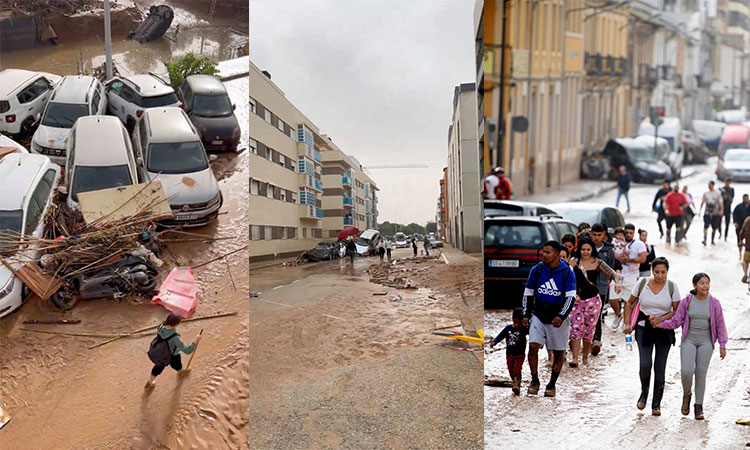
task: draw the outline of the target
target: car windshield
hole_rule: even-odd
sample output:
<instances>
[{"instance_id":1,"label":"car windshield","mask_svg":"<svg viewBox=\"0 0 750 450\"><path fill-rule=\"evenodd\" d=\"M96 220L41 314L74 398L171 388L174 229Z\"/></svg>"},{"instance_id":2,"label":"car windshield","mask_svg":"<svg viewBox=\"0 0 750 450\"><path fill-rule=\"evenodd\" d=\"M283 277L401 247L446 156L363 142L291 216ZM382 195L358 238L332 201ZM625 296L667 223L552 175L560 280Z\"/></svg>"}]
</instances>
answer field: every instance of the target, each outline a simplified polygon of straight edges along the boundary
<instances>
[{"instance_id":1,"label":"car windshield","mask_svg":"<svg viewBox=\"0 0 750 450\"><path fill-rule=\"evenodd\" d=\"M63 128L70 129L78 118L89 114L88 105L82 104L50 103L45 113L42 121L42 125L58 128Z\"/></svg>"},{"instance_id":2,"label":"car windshield","mask_svg":"<svg viewBox=\"0 0 750 450\"><path fill-rule=\"evenodd\" d=\"M151 108L172 105L179 103L179 101L174 93L165 94L165 95L150 97L143 97L141 106L145 108Z\"/></svg>"},{"instance_id":3,"label":"car windshield","mask_svg":"<svg viewBox=\"0 0 750 450\"><path fill-rule=\"evenodd\" d=\"M538 248L542 243L541 227L536 224L526 224L502 223L500 224L492 224L487 227L484 240L485 246L505 248L507 247L526 248Z\"/></svg>"},{"instance_id":4,"label":"car windshield","mask_svg":"<svg viewBox=\"0 0 750 450\"><path fill-rule=\"evenodd\" d=\"M370 245L370 241L369 239L365 239L361 237L358 237L356 241L356 244L362 246L368 246Z\"/></svg>"},{"instance_id":5,"label":"car windshield","mask_svg":"<svg viewBox=\"0 0 750 450\"><path fill-rule=\"evenodd\" d=\"M148 171L154 173L176 174L198 172L208 169L208 163L205 152L199 141L194 142L172 143L159 143L150 145L147 166Z\"/></svg>"},{"instance_id":6,"label":"car windshield","mask_svg":"<svg viewBox=\"0 0 750 450\"><path fill-rule=\"evenodd\" d=\"M674 151L676 150L674 146L674 139L673 137L669 137L663 136L663 138L667 140L667 142L669 145L670 151Z\"/></svg>"},{"instance_id":7,"label":"car windshield","mask_svg":"<svg viewBox=\"0 0 750 450\"><path fill-rule=\"evenodd\" d=\"M746 150L742 151L733 150L726 153L725 158L726 161L734 161L743 162L750 161L750 150Z\"/></svg>"},{"instance_id":8,"label":"car windshield","mask_svg":"<svg viewBox=\"0 0 750 450\"><path fill-rule=\"evenodd\" d=\"M118 166L97 167L85 166L79 166L75 167L73 186L71 194L74 201L78 201L78 194L81 193L123 186L133 185L133 181L127 165L120 165Z\"/></svg>"},{"instance_id":9,"label":"car windshield","mask_svg":"<svg viewBox=\"0 0 750 450\"><path fill-rule=\"evenodd\" d=\"M736 142L732 143L724 143L722 147L722 158L726 155L727 151L731 149L744 149L748 146L747 142Z\"/></svg>"},{"instance_id":10,"label":"car windshield","mask_svg":"<svg viewBox=\"0 0 750 450\"><path fill-rule=\"evenodd\" d=\"M725 124L717 122L704 122L694 121L693 126L695 130L699 135L716 137L720 136L725 126Z\"/></svg>"},{"instance_id":11,"label":"car windshield","mask_svg":"<svg viewBox=\"0 0 750 450\"><path fill-rule=\"evenodd\" d=\"M318 250L324 250L328 249L329 245L324 243L321 243L316 246L317 251Z\"/></svg>"},{"instance_id":12,"label":"car windshield","mask_svg":"<svg viewBox=\"0 0 750 450\"><path fill-rule=\"evenodd\" d=\"M396 233L394 237L395 240L402 241L406 240L406 236L402 233Z\"/></svg>"},{"instance_id":13,"label":"car windshield","mask_svg":"<svg viewBox=\"0 0 750 450\"><path fill-rule=\"evenodd\" d=\"M207 117L216 117L229 116L234 112L228 96L224 95L215 96L201 95L196 95L193 101L192 112L197 115Z\"/></svg>"},{"instance_id":14,"label":"car windshield","mask_svg":"<svg viewBox=\"0 0 750 450\"><path fill-rule=\"evenodd\" d=\"M654 150L652 146L651 148L643 146L644 147L626 147L626 151L630 159L634 161L644 161L655 160L656 158Z\"/></svg>"},{"instance_id":15,"label":"car windshield","mask_svg":"<svg viewBox=\"0 0 750 450\"><path fill-rule=\"evenodd\" d=\"M600 222L599 217L599 210L579 209L556 209L560 214L563 218L569 220L575 224L578 224L582 222L593 224Z\"/></svg>"}]
</instances>

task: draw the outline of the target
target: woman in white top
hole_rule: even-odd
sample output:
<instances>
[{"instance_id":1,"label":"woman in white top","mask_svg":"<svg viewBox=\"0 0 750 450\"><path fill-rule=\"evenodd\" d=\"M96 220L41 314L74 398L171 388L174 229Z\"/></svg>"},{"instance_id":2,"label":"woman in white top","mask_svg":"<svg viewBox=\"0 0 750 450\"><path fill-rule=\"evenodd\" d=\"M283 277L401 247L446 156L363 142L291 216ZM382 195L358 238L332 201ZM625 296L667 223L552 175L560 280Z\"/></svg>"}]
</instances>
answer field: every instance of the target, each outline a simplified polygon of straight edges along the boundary
<instances>
[{"instance_id":1,"label":"woman in white top","mask_svg":"<svg viewBox=\"0 0 750 450\"><path fill-rule=\"evenodd\" d=\"M673 316L680 302L680 295L676 284L667 279L669 264L666 258L660 257L651 262L652 277L639 279L626 303L624 317L631 318L624 331L625 334L630 334L635 327L635 338L638 345L640 360L640 366L641 394L637 404L638 409L645 409L648 394L652 367L654 372L654 388L652 400L652 415L660 415L660 403L664 390L666 363L670 347L675 344L675 336L672 330L658 328L659 323L669 319ZM637 304L636 311L632 311Z\"/></svg>"}]
</instances>

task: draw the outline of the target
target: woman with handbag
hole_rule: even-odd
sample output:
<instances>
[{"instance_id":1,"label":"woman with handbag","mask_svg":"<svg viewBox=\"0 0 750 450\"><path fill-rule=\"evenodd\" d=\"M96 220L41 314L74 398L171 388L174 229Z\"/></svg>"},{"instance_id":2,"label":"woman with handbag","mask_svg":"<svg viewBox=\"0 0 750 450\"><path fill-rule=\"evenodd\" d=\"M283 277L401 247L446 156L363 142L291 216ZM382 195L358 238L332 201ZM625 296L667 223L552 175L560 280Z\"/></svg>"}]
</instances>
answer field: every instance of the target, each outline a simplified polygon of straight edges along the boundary
<instances>
[{"instance_id":1,"label":"woman with handbag","mask_svg":"<svg viewBox=\"0 0 750 450\"><path fill-rule=\"evenodd\" d=\"M651 263L652 277L639 279L636 283L630 297L626 302L624 316L631 319L624 331L626 335L631 333L635 328L635 338L638 345L640 360L640 368L641 394L637 403L638 409L645 409L648 395L652 366L654 374L654 387L652 401L652 415L660 416L660 403L664 392L666 363L670 346L675 344L675 338L674 331L658 328L658 324L669 319L674 315L680 300L679 291L675 283L667 279L669 264L666 258L660 256Z\"/></svg>"},{"instance_id":2,"label":"woman with handbag","mask_svg":"<svg viewBox=\"0 0 750 450\"><path fill-rule=\"evenodd\" d=\"M575 272L577 289L576 296L576 302L569 317L571 325L570 332L570 344L572 352L573 360L569 363L570 367L578 367L578 358L582 340L583 342L583 364L587 363L597 322L600 318L601 302L597 285L599 276L605 276L615 280L616 290L621 289L621 276L599 258L594 242L589 238L582 238L579 243L575 258L571 258L571 266Z\"/></svg>"},{"instance_id":3,"label":"woman with handbag","mask_svg":"<svg viewBox=\"0 0 750 450\"><path fill-rule=\"evenodd\" d=\"M694 411L696 420L703 420L703 401L708 367L717 339L720 346L720 359L724 359L726 355L727 331L720 303L718 299L709 294L710 286L710 277L704 273L697 273L692 280L694 288L680 303L675 314L671 319L663 321L658 324L659 328L672 329L682 326L682 337L680 350L681 362L681 376L683 388L683 402L681 410L683 415L688 415L690 411L691 391L694 376L695 380L695 398Z\"/></svg>"}]
</instances>

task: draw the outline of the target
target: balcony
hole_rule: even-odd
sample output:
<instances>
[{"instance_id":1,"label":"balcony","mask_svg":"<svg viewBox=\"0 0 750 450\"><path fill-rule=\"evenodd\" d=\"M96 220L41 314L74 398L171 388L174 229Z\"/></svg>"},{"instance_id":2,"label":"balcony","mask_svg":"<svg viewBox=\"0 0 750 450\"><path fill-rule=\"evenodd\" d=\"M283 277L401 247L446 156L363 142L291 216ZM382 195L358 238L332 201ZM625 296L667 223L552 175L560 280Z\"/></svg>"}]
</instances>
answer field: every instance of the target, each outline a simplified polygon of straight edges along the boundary
<instances>
[{"instance_id":1,"label":"balcony","mask_svg":"<svg viewBox=\"0 0 750 450\"><path fill-rule=\"evenodd\" d=\"M317 219L316 214L316 209L314 205L304 204L299 205L299 212L300 218L305 219Z\"/></svg>"},{"instance_id":2,"label":"balcony","mask_svg":"<svg viewBox=\"0 0 750 450\"><path fill-rule=\"evenodd\" d=\"M313 160L318 163L321 164L322 164L322 160L320 152L316 150L314 150L313 153Z\"/></svg>"},{"instance_id":3,"label":"balcony","mask_svg":"<svg viewBox=\"0 0 750 450\"><path fill-rule=\"evenodd\" d=\"M323 209L321 208L315 208L315 214L316 218L323 218L324 216Z\"/></svg>"},{"instance_id":4,"label":"balcony","mask_svg":"<svg viewBox=\"0 0 750 450\"><path fill-rule=\"evenodd\" d=\"M667 65L659 65L658 68L658 75L660 79L668 81L675 81L675 66Z\"/></svg>"},{"instance_id":5,"label":"balcony","mask_svg":"<svg viewBox=\"0 0 750 450\"><path fill-rule=\"evenodd\" d=\"M616 76L626 76L628 71L627 70L627 58L623 57L618 57L620 58L615 58L614 63L613 74Z\"/></svg>"},{"instance_id":6,"label":"balcony","mask_svg":"<svg viewBox=\"0 0 750 450\"><path fill-rule=\"evenodd\" d=\"M351 177L346 176L342 176L342 184L346 186L352 186L352 182Z\"/></svg>"},{"instance_id":7,"label":"balcony","mask_svg":"<svg viewBox=\"0 0 750 450\"><path fill-rule=\"evenodd\" d=\"M352 218L344 217L343 219L343 223L345 226L349 226L353 225L353 220Z\"/></svg>"},{"instance_id":8,"label":"balcony","mask_svg":"<svg viewBox=\"0 0 750 450\"><path fill-rule=\"evenodd\" d=\"M584 59L584 66L586 75L591 76L598 76L602 74L602 69L603 61L602 55L597 53L590 53L586 52Z\"/></svg>"},{"instance_id":9,"label":"balcony","mask_svg":"<svg viewBox=\"0 0 750 450\"><path fill-rule=\"evenodd\" d=\"M342 197L343 205L351 207L353 204L353 198L351 197Z\"/></svg>"},{"instance_id":10,"label":"balcony","mask_svg":"<svg viewBox=\"0 0 750 450\"><path fill-rule=\"evenodd\" d=\"M314 179L314 188L319 191L322 191L323 189L323 184L321 180Z\"/></svg>"}]
</instances>

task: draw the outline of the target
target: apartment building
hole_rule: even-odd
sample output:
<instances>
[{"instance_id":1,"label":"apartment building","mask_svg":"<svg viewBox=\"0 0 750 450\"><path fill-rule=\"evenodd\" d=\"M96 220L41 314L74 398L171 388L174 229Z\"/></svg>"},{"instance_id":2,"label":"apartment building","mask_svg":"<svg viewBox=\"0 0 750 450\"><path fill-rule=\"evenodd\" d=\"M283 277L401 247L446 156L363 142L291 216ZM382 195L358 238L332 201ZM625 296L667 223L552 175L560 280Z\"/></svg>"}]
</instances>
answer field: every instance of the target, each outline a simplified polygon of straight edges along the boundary
<instances>
[{"instance_id":1,"label":"apartment building","mask_svg":"<svg viewBox=\"0 0 750 450\"><path fill-rule=\"evenodd\" d=\"M250 232L250 262L293 257L314 246L323 237L322 180L322 161L318 147L326 141L320 136L318 128L287 99L283 91L271 81L271 76L250 62L249 82L250 90L250 146L249 163L250 185L249 208Z\"/></svg>"},{"instance_id":2,"label":"apartment building","mask_svg":"<svg viewBox=\"0 0 750 450\"><path fill-rule=\"evenodd\" d=\"M480 154L477 138L477 100L474 83L465 83L456 87L454 92L452 121L448 131L448 145L449 149L447 171L447 187L448 208L446 212L446 226L451 232L445 237L456 248L466 252L482 252L482 225L481 221L482 211L480 184Z\"/></svg>"},{"instance_id":3,"label":"apartment building","mask_svg":"<svg viewBox=\"0 0 750 450\"><path fill-rule=\"evenodd\" d=\"M439 182L440 188L440 192L437 203L436 223L437 227L436 237L443 240L448 234L446 219L446 211L448 206L447 191L447 173L448 169L446 166L443 170L443 175Z\"/></svg>"}]
</instances>

